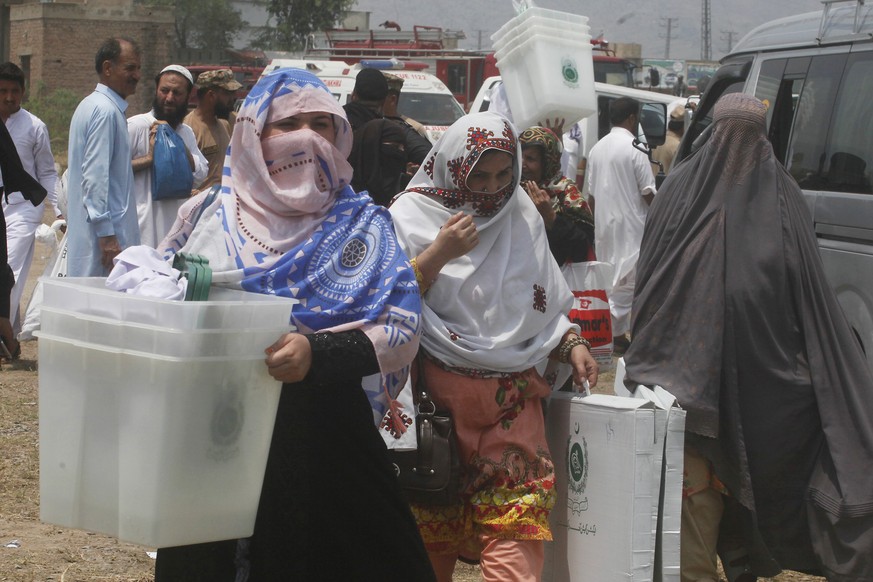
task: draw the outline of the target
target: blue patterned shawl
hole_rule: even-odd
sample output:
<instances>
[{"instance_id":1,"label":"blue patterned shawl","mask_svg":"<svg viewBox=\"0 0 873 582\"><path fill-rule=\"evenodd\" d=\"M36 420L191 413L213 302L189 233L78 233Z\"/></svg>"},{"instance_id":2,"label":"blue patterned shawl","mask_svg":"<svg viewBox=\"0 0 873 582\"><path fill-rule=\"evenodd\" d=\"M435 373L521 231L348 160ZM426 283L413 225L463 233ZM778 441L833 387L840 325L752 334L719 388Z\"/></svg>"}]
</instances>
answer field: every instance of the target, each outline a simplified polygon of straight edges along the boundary
<instances>
[{"instance_id":1,"label":"blue patterned shawl","mask_svg":"<svg viewBox=\"0 0 873 582\"><path fill-rule=\"evenodd\" d=\"M170 254L179 250L209 257L216 283L239 287L254 292L290 297L299 301L292 314L292 322L301 332L362 330L373 343L380 366L382 381L365 383L377 423L401 389L418 346L421 307L420 294L408 259L397 243L389 213L374 204L366 193L356 193L347 184L351 174L345 159L351 146L351 133L342 109L318 78L305 71L284 68L262 79L248 96L239 113L226 160L221 193L193 226L193 218L203 205L204 193L190 200L180 211L180 218L160 248ZM266 122L304 112L328 112L334 116L336 132L335 147L322 138L313 151L301 152L315 160L306 179L294 180L294 187L280 188L273 179L278 170L262 154L260 136ZM292 160L296 154L292 148L287 154ZM292 167L288 172L303 172ZM329 185L319 190L316 184Z\"/></svg>"}]
</instances>

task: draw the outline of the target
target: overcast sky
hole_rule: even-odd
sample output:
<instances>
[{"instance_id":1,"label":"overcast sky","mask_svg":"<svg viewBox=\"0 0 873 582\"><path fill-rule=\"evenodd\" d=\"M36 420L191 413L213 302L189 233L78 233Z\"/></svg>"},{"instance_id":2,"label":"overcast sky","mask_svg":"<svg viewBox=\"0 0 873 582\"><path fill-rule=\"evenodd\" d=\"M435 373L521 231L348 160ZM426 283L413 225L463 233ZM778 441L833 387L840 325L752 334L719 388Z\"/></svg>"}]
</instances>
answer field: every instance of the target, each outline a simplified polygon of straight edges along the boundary
<instances>
[{"instance_id":1,"label":"overcast sky","mask_svg":"<svg viewBox=\"0 0 873 582\"><path fill-rule=\"evenodd\" d=\"M635 42L641 44L643 58L664 58L667 42L667 19L671 21L670 59L699 59L701 55L701 32L703 0L533 0L536 6L588 16L592 35L596 37L601 33L611 42ZM490 35L516 14L512 0L358 0L355 10L371 11L371 29L386 20L396 21L405 30L416 24L438 26L446 29L463 30L468 38L462 48L477 49L480 37L483 48L490 48ZM711 49L713 59L718 60L727 53L729 41L735 45L740 38L757 25L777 18L821 9L821 0L711 0Z\"/></svg>"}]
</instances>

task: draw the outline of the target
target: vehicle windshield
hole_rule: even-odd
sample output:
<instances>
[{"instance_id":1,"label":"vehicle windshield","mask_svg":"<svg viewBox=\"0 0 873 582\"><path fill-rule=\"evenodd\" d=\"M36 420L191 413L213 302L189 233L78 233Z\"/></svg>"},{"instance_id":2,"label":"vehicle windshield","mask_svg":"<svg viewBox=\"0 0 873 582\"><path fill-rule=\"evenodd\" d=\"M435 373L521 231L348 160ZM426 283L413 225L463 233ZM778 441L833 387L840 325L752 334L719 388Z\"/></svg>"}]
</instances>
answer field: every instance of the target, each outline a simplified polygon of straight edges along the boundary
<instances>
[{"instance_id":1,"label":"vehicle windshield","mask_svg":"<svg viewBox=\"0 0 873 582\"><path fill-rule=\"evenodd\" d=\"M398 108L400 113L415 120L424 125L447 126L451 125L458 119L463 116L464 112L452 95L443 94L431 94L408 92L401 92Z\"/></svg>"},{"instance_id":2,"label":"vehicle windshield","mask_svg":"<svg viewBox=\"0 0 873 582\"><path fill-rule=\"evenodd\" d=\"M633 83L632 68L628 67L627 63L620 61L606 61L594 60L594 76L596 82L601 82L615 85L633 87Z\"/></svg>"}]
</instances>

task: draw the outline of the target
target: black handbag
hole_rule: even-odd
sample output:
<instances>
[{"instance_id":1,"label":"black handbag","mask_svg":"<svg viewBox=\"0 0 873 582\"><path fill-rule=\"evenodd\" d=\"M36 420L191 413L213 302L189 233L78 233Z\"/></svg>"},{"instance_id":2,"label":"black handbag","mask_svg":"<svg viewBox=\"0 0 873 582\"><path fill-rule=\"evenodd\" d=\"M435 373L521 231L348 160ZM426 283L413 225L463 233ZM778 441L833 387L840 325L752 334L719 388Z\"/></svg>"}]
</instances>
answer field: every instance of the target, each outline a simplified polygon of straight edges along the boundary
<instances>
[{"instance_id":1,"label":"black handbag","mask_svg":"<svg viewBox=\"0 0 873 582\"><path fill-rule=\"evenodd\" d=\"M460 467L453 421L448 411L438 411L430 398L424 377L423 367L419 365L419 372L415 387L414 399L418 410L415 421L417 441L417 449L412 451L401 451L389 450L389 454L402 488L409 502L427 505L451 505L459 502L460 482Z\"/></svg>"}]
</instances>

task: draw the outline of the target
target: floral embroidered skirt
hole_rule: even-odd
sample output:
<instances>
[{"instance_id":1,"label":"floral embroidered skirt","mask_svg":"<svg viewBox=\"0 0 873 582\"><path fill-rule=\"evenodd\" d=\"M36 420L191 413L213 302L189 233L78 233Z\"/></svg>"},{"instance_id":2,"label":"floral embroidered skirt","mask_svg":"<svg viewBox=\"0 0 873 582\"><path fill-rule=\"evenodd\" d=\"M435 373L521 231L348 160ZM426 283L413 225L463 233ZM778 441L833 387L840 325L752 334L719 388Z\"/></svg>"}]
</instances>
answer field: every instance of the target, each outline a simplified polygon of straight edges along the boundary
<instances>
[{"instance_id":1,"label":"floral embroidered skirt","mask_svg":"<svg viewBox=\"0 0 873 582\"><path fill-rule=\"evenodd\" d=\"M546 443L544 421L541 399L549 395L550 387L535 370L486 378L463 375L443 368L428 358L422 358L429 391L438 408L450 410L455 424L464 481L462 499L457 506L438 507L413 504L412 508L428 552L439 554L459 554L469 557L479 556L481 537L520 540L552 540L547 517L556 500L554 466Z\"/></svg>"}]
</instances>

